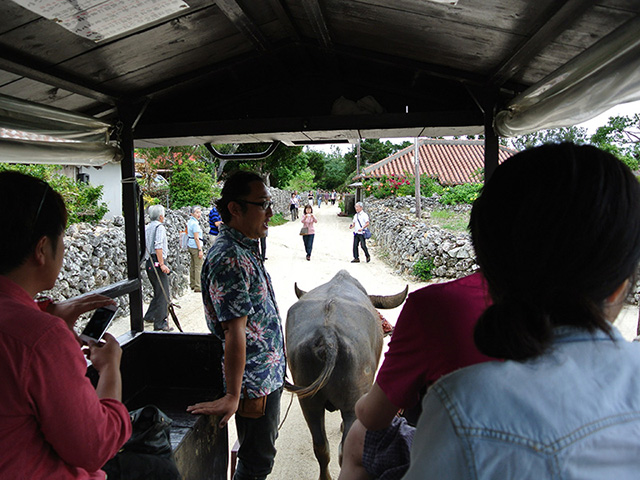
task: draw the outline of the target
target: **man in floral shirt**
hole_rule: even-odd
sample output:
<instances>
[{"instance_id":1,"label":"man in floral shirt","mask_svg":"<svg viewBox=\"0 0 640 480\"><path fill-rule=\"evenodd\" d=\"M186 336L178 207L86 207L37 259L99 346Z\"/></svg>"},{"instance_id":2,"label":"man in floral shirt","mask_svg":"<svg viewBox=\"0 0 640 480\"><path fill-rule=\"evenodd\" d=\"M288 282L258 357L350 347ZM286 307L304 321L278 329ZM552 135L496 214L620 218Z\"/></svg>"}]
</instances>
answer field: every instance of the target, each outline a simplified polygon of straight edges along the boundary
<instances>
[{"instance_id":1,"label":"man in floral shirt","mask_svg":"<svg viewBox=\"0 0 640 480\"><path fill-rule=\"evenodd\" d=\"M270 278L258 253L258 239L267 235L269 219L273 216L271 196L260 176L251 172L237 172L226 181L217 207L223 222L218 239L207 255L201 275L205 315L209 329L222 340L224 348L223 368L225 376L226 394L218 400L196 404L187 408L190 413L216 415L222 417L219 424L222 429L235 412L240 447L238 451L238 464L233 480L263 479L271 472L276 452L275 446L286 363L280 315L276 303Z\"/></svg>"}]
</instances>

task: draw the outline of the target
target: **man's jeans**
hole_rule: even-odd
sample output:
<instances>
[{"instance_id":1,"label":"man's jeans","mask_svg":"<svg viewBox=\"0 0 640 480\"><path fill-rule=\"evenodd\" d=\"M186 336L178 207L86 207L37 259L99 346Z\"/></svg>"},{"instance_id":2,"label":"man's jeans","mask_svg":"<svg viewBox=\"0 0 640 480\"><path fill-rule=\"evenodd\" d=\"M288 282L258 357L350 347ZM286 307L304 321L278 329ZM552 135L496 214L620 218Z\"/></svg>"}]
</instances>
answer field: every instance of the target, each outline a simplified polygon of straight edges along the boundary
<instances>
[{"instance_id":1,"label":"man's jeans","mask_svg":"<svg viewBox=\"0 0 640 480\"><path fill-rule=\"evenodd\" d=\"M367 259L371 258L370 257L366 244L366 240L363 234L354 234L353 249L353 255L354 259L359 259L359 255L358 246L360 244L364 252Z\"/></svg>"},{"instance_id":2,"label":"man's jeans","mask_svg":"<svg viewBox=\"0 0 640 480\"><path fill-rule=\"evenodd\" d=\"M282 387L268 395L266 406L265 415L257 419L244 418L236 414L235 419L240 447L238 451L238 463L233 480L263 480L271 473L276 453L275 442L278 435L278 427L280 416L280 402L282 391Z\"/></svg>"}]
</instances>

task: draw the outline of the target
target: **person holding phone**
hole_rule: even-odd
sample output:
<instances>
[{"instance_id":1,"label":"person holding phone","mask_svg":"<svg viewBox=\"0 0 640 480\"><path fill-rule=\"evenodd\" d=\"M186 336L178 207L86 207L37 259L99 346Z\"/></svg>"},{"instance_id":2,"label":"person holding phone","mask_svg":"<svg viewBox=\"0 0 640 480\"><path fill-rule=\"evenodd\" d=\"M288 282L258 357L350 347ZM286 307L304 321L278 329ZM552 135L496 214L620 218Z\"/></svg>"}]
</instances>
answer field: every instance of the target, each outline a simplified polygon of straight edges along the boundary
<instances>
[{"instance_id":1,"label":"person holding phone","mask_svg":"<svg viewBox=\"0 0 640 480\"><path fill-rule=\"evenodd\" d=\"M120 348L115 338L108 333L103 336L104 343L91 342L87 349L88 355L100 376L95 390L86 375L86 362L72 327L80 314L113 303L111 299L98 295L88 295L57 303L49 301L34 302L35 294L52 288L60 271L64 255L63 235L67 220L67 212L62 197L45 182L17 172L0 172L0 206L4 213L4 220L21 235L7 234L0 236L0 380L3 389L0 408L0 478L37 480L54 478L104 480L106 475L100 468L114 456L130 436L132 431L129 413L121 401Z\"/></svg>"}]
</instances>

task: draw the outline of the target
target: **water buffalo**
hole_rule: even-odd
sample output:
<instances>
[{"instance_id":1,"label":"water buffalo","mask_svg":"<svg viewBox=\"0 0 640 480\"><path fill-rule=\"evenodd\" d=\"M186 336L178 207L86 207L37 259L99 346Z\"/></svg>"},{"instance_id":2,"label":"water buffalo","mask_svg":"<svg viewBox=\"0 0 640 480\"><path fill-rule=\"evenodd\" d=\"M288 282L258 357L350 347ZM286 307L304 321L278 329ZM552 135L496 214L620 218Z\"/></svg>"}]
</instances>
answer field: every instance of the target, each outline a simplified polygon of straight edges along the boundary
<instances>
[{"instance_id":1,"label":"water buffalo","mask_svg":"<svg viewBox=\"0 0 640 480\"><path fill-rule=\"evenodd\" d=\"M285 387L298 395L303 413L312 436L314 452L320 466L320 480L331 480L328 468L330 453L324 426L324 410L340 410L343 422L343 433L339 451L355 418L355 403L372 385L380 356L383 342L383 336L380 317L376 308L395 308L405 300L408 290L408 285L402 293L391 296L369 296L363 286L346 271L342 269L328 282L308 292L303 292L295 284L296 294L299 299L288 311L286 326L286 343L288 360L294 383Z\"/></svg>"}]
</instances>

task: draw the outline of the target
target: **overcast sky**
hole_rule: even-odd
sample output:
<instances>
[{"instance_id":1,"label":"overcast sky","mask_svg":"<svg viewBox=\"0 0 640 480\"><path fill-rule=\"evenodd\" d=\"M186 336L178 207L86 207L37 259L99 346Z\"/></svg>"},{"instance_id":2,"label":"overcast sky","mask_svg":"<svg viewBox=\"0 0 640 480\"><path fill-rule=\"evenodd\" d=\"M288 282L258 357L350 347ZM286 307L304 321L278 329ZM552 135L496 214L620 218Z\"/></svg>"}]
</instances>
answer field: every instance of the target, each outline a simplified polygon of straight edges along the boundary
<instances>
[{"instance_id":1,"label":"overcast sky","mask_svg":"<svg viewBox=\"0 0 640 480\"><path fill-rule=\"evenodd\" d=\"M590 134L593 134L598 127L606 125L610 116L623 116L632 115L636 113L640 113L640 101L637 101L624 104L618 105L588 121L576 126L587 128ZM333 147L338 147L343 154L350 151L353 145L343 144L335 144L333 145L314 145L309 147L310 149L329 153ZM399 144L406 140L412 142L415 140L412 138L382 138L381 141L390 140L392 143Z\"/></svg>"}]
</instances>

